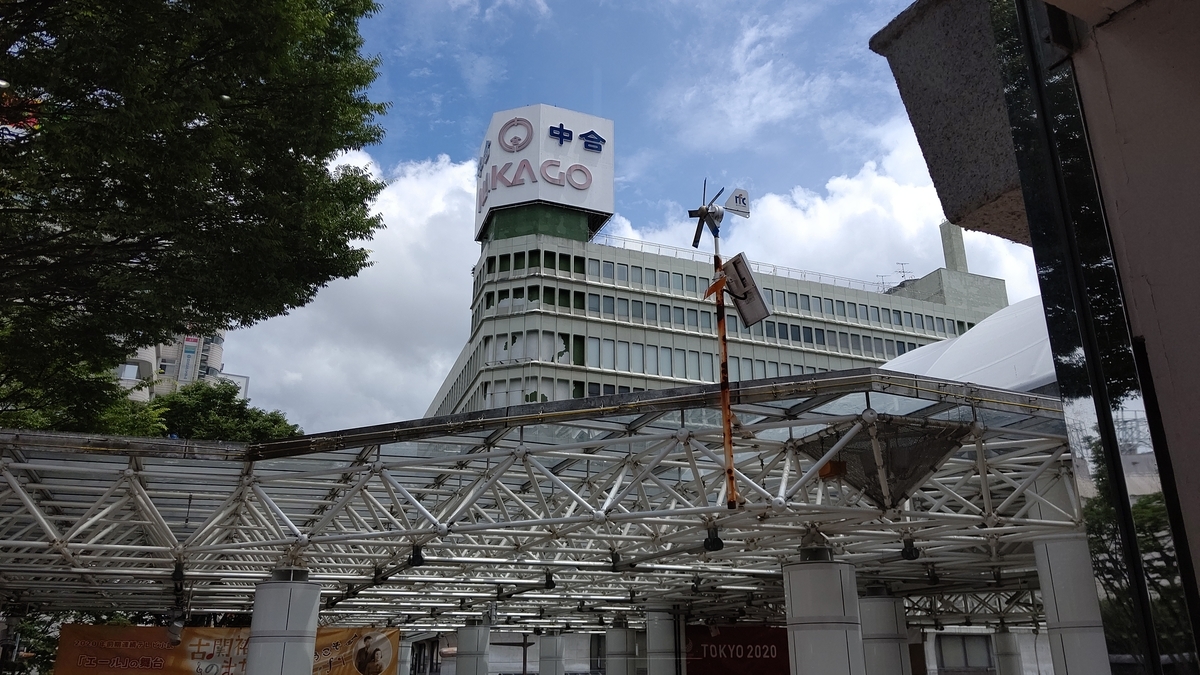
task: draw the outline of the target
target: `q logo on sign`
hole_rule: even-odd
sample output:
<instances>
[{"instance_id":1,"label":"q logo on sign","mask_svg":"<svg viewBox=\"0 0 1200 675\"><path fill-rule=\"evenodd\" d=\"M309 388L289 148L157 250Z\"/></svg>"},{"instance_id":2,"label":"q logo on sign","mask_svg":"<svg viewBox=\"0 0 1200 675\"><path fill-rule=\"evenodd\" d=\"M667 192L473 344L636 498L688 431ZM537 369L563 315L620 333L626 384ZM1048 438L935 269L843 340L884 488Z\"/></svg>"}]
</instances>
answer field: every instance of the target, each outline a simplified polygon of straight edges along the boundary
<instances>
[{"instance_id":1,"label":"q logo on sign","mask_svg":"<svg viewBox=\"0 0 1200 675\"><path fill-rule=\"evenodd\" d=\"M519 152L528 146L533 137L533 126L529 121L523 118L513 118L504 124L501 128L498 135L498 141L501 147L506 151L512 153ZM509 133L518 127L524 127L524 136L514 135L509 139Z\"/></svg>"}]
</instances>

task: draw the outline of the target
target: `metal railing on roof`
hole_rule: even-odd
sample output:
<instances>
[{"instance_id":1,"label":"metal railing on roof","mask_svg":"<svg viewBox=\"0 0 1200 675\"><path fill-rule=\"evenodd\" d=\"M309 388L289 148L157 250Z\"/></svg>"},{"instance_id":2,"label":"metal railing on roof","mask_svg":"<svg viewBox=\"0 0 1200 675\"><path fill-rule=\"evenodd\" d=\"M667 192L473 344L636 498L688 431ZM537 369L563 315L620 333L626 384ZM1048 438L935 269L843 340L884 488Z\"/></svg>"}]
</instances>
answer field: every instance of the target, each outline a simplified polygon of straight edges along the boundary
<instances>
[{"instance_id":1,"label":"metal railing on roof","mask_svg":"<svg viewBox=\"0 0 1200 675\"><path fill-rule=\"evenodd\" d=\"M882 293L893 285L887 282L873 282L778 265L751 261L751 266L754 272L804 281L819 283L878 293ZM711 254L705 251L662 244L601 233L593 239L593 243L647 253L670 256L675 258L699 262L711 262Z\"/></svg>"}]
</instances>

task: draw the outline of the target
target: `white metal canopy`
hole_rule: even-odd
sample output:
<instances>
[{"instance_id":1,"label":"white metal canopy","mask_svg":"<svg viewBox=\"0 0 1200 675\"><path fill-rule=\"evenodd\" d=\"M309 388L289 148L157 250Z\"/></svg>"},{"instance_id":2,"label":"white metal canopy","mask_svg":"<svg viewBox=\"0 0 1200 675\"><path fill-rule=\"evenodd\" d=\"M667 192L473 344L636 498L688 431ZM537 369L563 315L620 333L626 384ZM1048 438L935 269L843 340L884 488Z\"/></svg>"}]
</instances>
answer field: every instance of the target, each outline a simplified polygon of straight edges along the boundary
<instances>
[{"instance_id":1,"label":"white metal canopy","mask_svg":"<svg viewBox=\"0 0 1200 675\"><path fill-rule=\"evenodd\" d=\"M781 620L781 565L806 546L829 546L837 558L855 562L861 583L883 583L909 598L914 613L1017 623L1036 620L1035 575L1030 539L1078 529L1078 505L1050 504L1030 488L1058 479L1074 490L1059 400L865 369L734 385L736 479L744 502L736 511L726 508L719 403L716 385L530 405L334 432L259 445L117 438L16 431L0 431L0 601L52 610L93 608L163 611L178 604L192 613L249 612L255 585L279 566L304 566L323 587L322 621L451 628L492 609L499 625L585 629L624 613L634 624L647 603L667 603L699 619ZM1043 520L1028 515L1038 503Z\"/></svg>"}]
</instances>

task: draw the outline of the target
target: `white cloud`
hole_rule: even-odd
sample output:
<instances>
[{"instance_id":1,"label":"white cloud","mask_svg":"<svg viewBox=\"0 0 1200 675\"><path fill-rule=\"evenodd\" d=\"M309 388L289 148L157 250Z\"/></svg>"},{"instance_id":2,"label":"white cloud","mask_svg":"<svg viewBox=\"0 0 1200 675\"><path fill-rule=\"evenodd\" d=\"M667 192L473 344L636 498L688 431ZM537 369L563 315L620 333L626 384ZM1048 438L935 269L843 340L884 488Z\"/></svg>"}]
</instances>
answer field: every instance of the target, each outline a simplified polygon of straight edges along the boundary
<instances>
[{"instance_id":1,"label":"white cloud","mask_svg":"<svg viewBox=\"0 0 1200 675\"><path fill-rule=\"evenodd\" d=\"M367 244L374 264L355 278L332 282L310 305L228 336L225 358L227 371L251 376L250 393L254 406L281 409L309 432L421 417L465 342L469 328L470 270L479 253L472 236L474 189L473 162L453 164L444 156L432 161L407 163L397 167L376 206L388 226ZM363 165L366 153L353 153L338 160Z\"/></svg>"}]
</instances>

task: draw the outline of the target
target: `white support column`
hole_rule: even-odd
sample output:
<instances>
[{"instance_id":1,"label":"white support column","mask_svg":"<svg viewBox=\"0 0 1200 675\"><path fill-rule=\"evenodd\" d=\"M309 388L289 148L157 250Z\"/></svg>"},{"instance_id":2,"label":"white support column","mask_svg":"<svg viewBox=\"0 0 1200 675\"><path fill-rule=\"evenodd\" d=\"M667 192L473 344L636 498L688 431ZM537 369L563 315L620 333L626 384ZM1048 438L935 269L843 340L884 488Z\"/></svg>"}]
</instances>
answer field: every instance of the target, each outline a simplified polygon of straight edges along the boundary
<instances>
[{"instance_id":1,"label":"white support column","mask_svg":"<svg viewBox=\"0 0 1200 675\"><path fill-rule=\"evenodd\" d=\"M862 642L866 672L870 675L912 675L907 639L907 626L903 599L885 595L873 595L859 598Z\"/></svg>"},{"instance_id":2,"label":"white support column","mask_svg":"<svg viewBox=\"0 0 1200 675\"><path fill-rule=\"evenodd\" d=\"M1022 662L1020 642L1018 636L1005 628L1001 628L994 636L994 642L997 664L997 675L1024 675L1024 670Z\"/></svg>"},{"instance_id":3,"label":"white support column","mask_svg":"<svg viewBox=\"0 0 1200 675\"><path fill-rule=\"evenodd\" d=\"M668 605L655 605L647 608L646 617L646 633L647 675L675 675L676 620Z\"/></svg>"},{"instance_id":4,"label":"white support column","mask_svg":"<svg viewBox=\"0 0 1200 675\"><path fill-rule=\"evenodd\" d=\"M854 567L849 563L832 561L827 550L808 552L809 559L783 565L783 574L790 658L792 675L866 675Z\"/></svg>"},{"instance_id":5,"label":"white support column","mask_svg":"<svg viewBox=\"0 0 1200 675\"><path fill-rule=\"evenodd\" d=\"M264 675L312 675L321 586L317 583L307 582L307 570L296 568L282 568L274 571L271 581L260 583L256 588L247 654L246 672Z\"/></svg>"},{"instance_id":6,"label":"white support column","mask_svg":"<svg viewBox=\"0 0 1200 675\"><path fill-rule=\"evenodd\" d=\"M1080 532L1035 540L1033 544L1055 675L1105 675L1111 673L1091 557L1085 534ZM1037 494L1067 513L1074 513L1074 506L1065 481L1071 481L1074 490L1073 476L1064 465L1060 474L1051 474L1038 478L1034 487ZM1036 501L1030 509L1031 517L1052 520L1064 520L1064 515Z\"/></svg>"},{"instance_id":7,"label":"white support column","mask_svg":"<svg viewBox=\"0 0 1200 675\"><path fill-rule=\"evenodd\" d=\"M396 675L410 675L411 672L413 641L403 636L402 633L399 643L399 652L397 656L397 664Z\"/></svg>"},{"instance_id":8,"label":"white support column","mask_svg":"<svg viewBox=\"0 0 1200 675\"><path fill-rule=\"evenodd\" d=\"M606 632L606 675L636 675L635 659L636 653L636 630L627 628L621 627L619 628L609 628Z\"/></svg>"},{"instance_id":9,"label":"white support column","mask_svg":"<svg viewBox=\"0 0 1200 675\"><path fill-rule=\"evenodd\" d=\"M565 671L564 657L565 653L565 641L557 631L548 631L538 638L539 664L539 675L564 675Z\"/></svg>"},{"instance_id":10,"label":"white support column","mask_svg":"<svg viewBox=\"0 0 1200 675\"><path fill-rule=\"evenodd\" d=\"M457 649L455 661L455 675L488 675L488 657L490 638L490 627L486 625L468 625L457 629Z\"/></svg>"}]
</instances>

